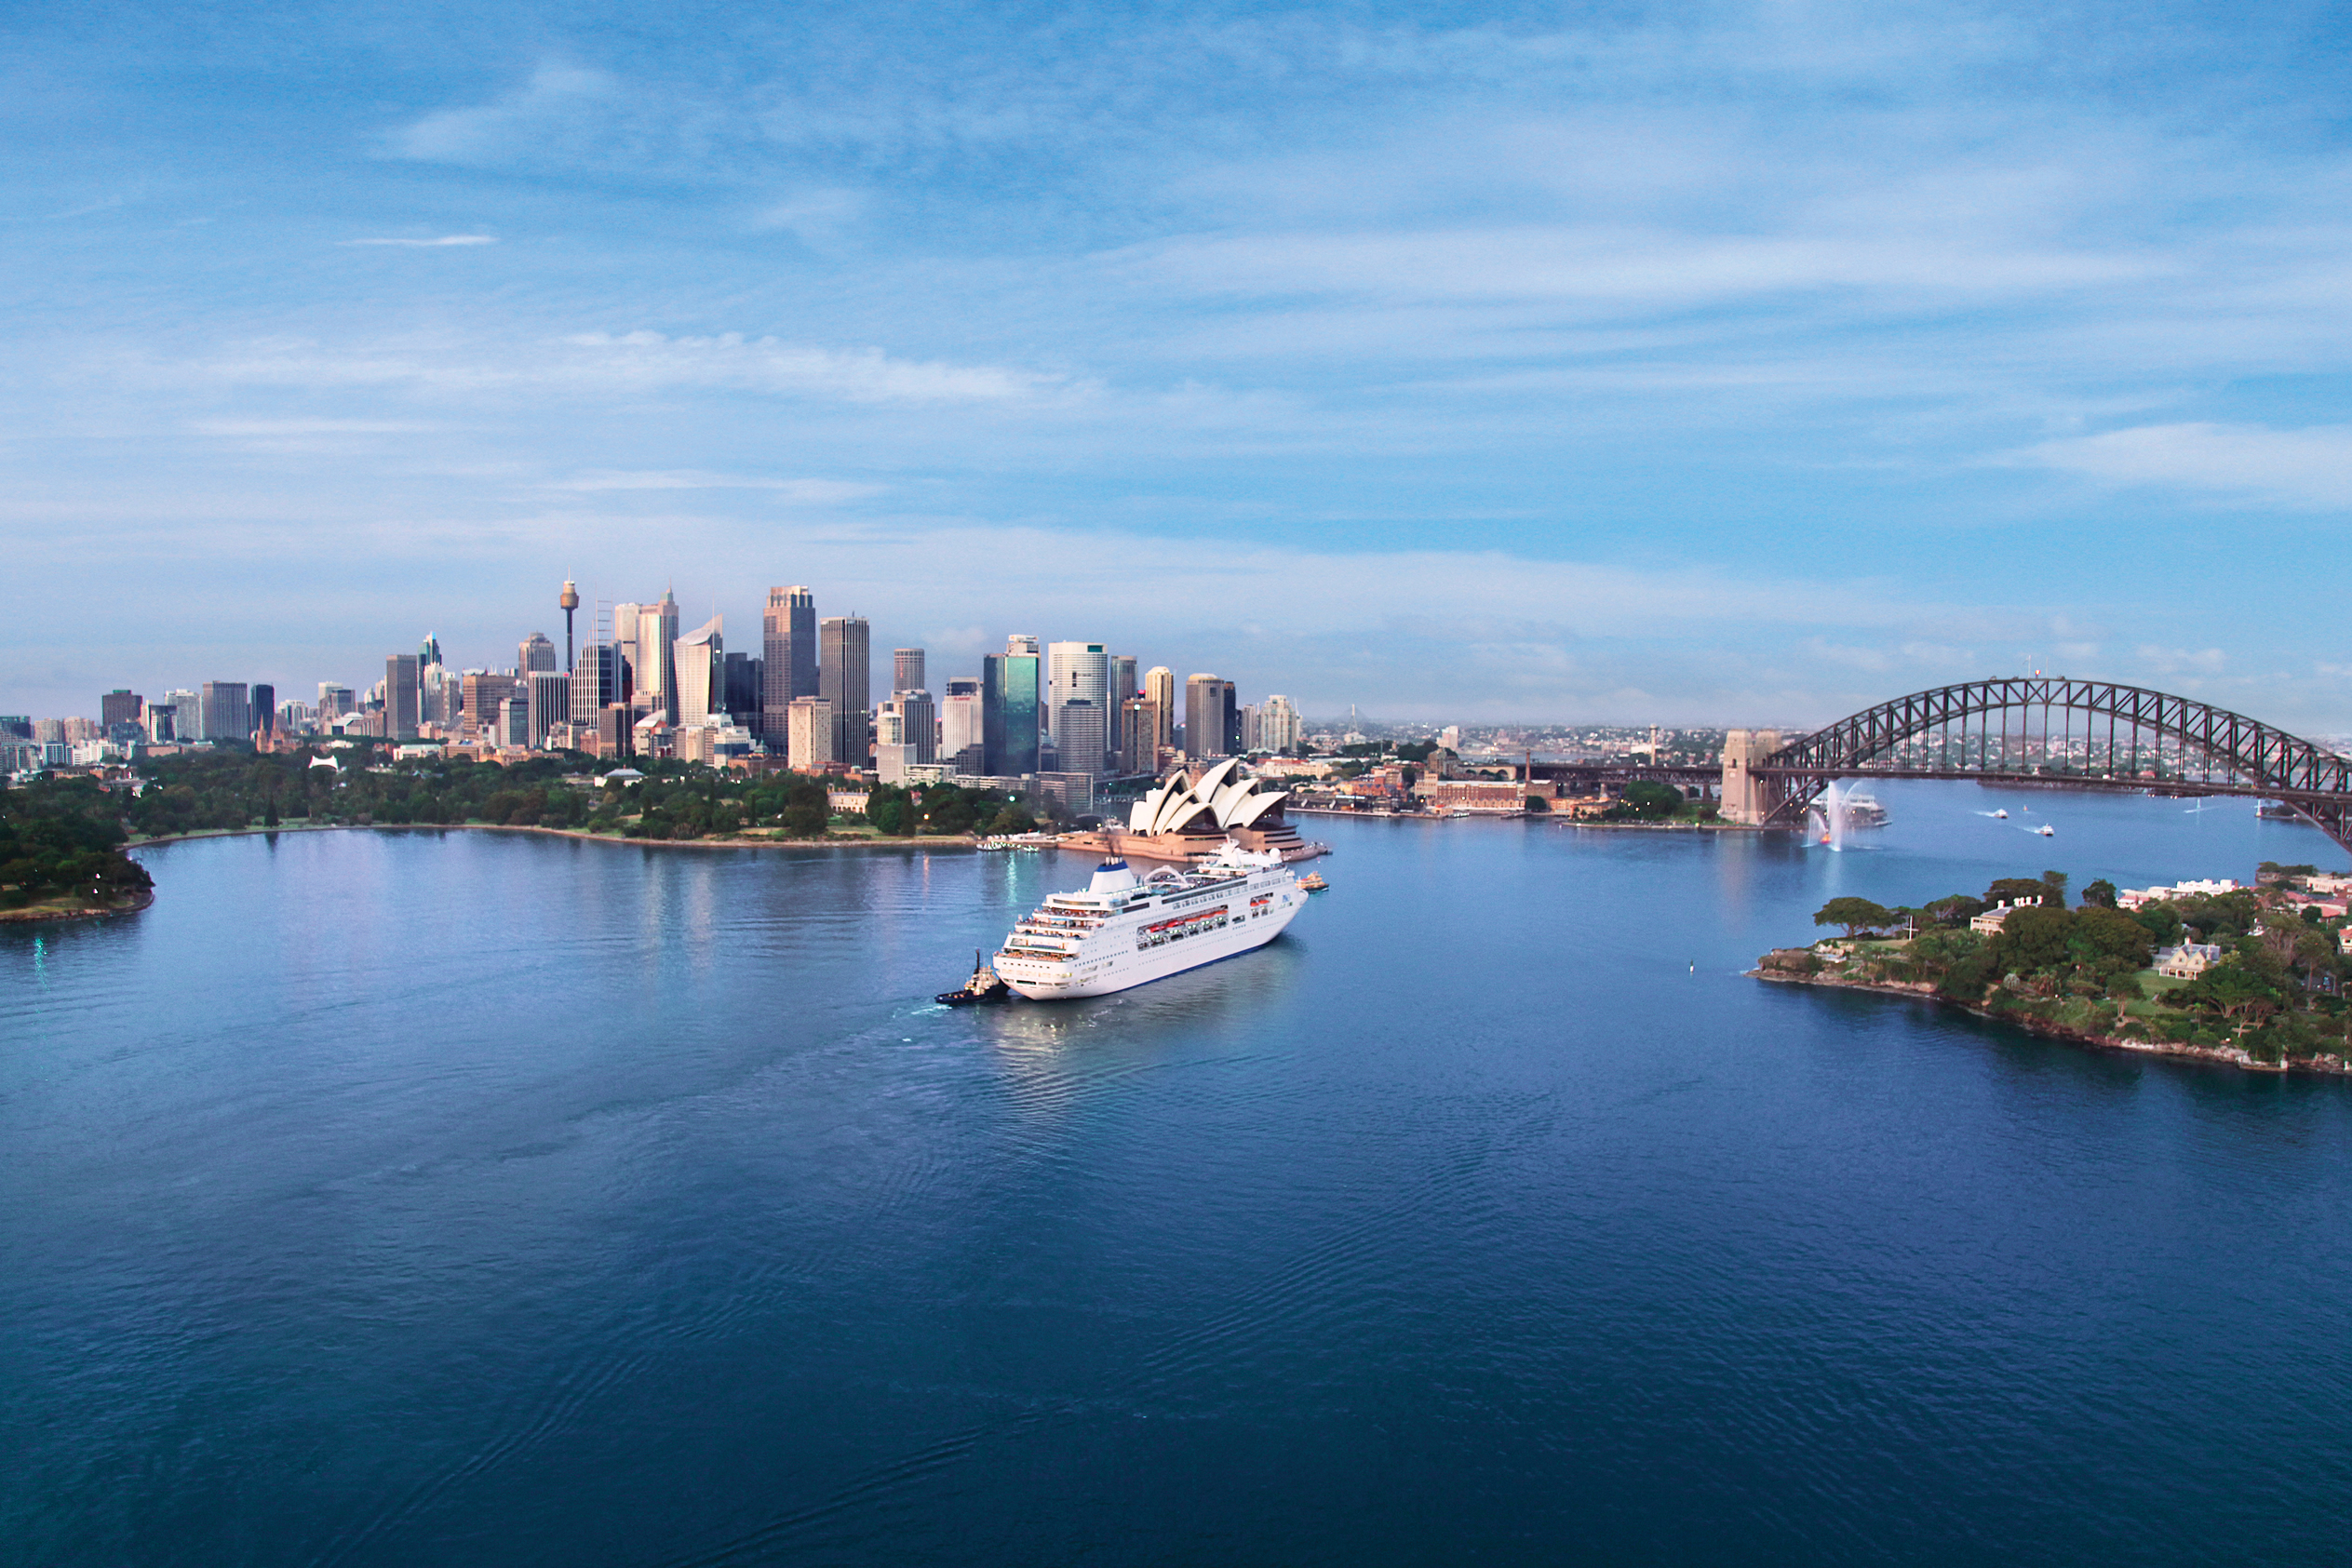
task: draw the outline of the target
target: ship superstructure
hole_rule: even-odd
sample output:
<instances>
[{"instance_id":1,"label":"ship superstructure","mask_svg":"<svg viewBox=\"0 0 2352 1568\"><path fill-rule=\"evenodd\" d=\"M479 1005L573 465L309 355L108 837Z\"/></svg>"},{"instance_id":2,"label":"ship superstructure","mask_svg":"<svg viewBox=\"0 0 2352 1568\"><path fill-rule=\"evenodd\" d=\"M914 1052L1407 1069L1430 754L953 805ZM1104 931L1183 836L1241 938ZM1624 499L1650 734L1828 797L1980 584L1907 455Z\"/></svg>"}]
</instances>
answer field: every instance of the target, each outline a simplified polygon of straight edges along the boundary
<instances>
[{"instance_id":1,"label":"ship superstructure","mask_svg":"<svg viewBox=\"0 0 2352 1568\"><path fill-rule=\"evenodd\" d=\"M1015 926L993 958L994 972L1016 993L1033 999L1060 999L1113 993L1262 945L1283 931L1308 898L1278 851L1253 851L1231 844L1187 870L1162 867L1140 878L1120 857L1104 861L1082 891L1055 894Z\"/></svg>"}]
</instances>

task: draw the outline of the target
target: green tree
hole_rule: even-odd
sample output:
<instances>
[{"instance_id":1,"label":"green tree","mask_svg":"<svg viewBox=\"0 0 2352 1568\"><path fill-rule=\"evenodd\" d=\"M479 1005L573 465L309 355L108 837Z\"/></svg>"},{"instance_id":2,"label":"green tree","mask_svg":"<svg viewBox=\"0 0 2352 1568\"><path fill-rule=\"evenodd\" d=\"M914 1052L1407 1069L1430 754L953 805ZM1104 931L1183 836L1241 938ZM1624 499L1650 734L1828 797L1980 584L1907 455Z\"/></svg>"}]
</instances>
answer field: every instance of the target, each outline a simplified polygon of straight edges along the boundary
<instances>
[{"instance_id":1,"label":"green tree","mask_svg":"<svg viewBox=\"0 0 2352 1568\"><path fill-rule=\"evenodd\" d=\"M2010 905L2037 903L2050 892L2048 883L2034 878L2004 878L1994 881L1987 890L1984 902L1989 905L2006 903Z\"/></svg>"},{"instance_id":2,"label":"green tree","mask_svg":"<svg viewBox=\"0 0 2352 1568\"><path fill-rule=\"evenodd\" d=\"M2224 963L2211 967L2172 994L2172 1003L2185 1009L2218 1012L2224 1016L2258 1022L2278 1009L2281 999L2277 989L2263 977L2236 963Z\"/></svg>"},{"instance_id":3,"label":"green tree","mask_svg":"<svg viewBox=\"0 0 2352 1568\"><path fill-rule=\"evenodd\" d=\"M2074 933L2076 917L2062 907L2029 906L2011 910L1991 945L2001 972L2027 977L2057 974L2072 967L2075 960L2069 947L2069 939Z\"/></svg>"},{"instance_id":4,"label":"green tree","mask_svg":"<svg viewBox=\"0 0 2352 1568\"><path fill-rule=\"evenodd\" d=\"M2104 878L2099 878L2087 883L2082 890L2081 899L2084 905L2114 909L2117 905L2118 890L2113 882Z\"/></svg>"},{"instance_id":5,"label":"green tree","mask_svg":"<svg viewBox=\"0 0 2352 1568\"><path fill-rule=\"evenodd\" d=\"M1605 813L1606 817L1618 820L1668 820L1680 813L1686 802L1682 792L1671 785L1648 781L1635 781L1625 786L1617 803Z\"/></svg>"},{"instance_id":6,"label":"green tree","mask_svg":"<svg viewBox=\"0 0 2352 1568\"><path fill-rule=\"evenodd\" d=\"M1864 929L1882 929L1898 922L1894 911L1869 900L1848 896L1831 900L1814 916L1816 925L1835 925L1843 927L1848 938L1858 937Z\"/></svg>"}]
</instances>

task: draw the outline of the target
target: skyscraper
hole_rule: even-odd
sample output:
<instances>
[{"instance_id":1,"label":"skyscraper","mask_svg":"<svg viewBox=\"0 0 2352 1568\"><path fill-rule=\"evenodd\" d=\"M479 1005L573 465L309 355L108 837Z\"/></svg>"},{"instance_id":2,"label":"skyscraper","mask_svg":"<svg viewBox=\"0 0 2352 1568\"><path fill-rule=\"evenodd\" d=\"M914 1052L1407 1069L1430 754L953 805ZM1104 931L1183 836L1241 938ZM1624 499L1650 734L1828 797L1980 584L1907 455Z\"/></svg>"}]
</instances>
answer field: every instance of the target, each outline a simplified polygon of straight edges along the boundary
<instances>
[{"instance_id":1,"label":"skyscraper","mask_svg":"<svg viewBox=\"0 0 2352 1568\"><path fill-rule=\"evenodd\" d=\"M1107 754L1107 712L1091 699L1077 698L1059 704L1056 709L1058 771L1099 775L1104 770Z\"/></svg>"},{"instance_id":2,"label":"skyscraper","mask_svg":"<svg viewBox=\"0 0 2352 1568\"><path fill-rule=\"evenodd\" d=\"M986 772L985 729L982 702L982 683L976 679L958 677L948 679L940 716L940 734L937 757L960 773L978 774Z\"/></svg>"},{"instance_id":3,"label":"skyscraper","mask_svg":"<svg viewBox=\"0 0 2352 1568\"><path fill-rule=\"evenodd\" d=\"M102 695L101 723L109 728L118 723L137 723L141 719L143 706L141 697L127 689L116 689Z\"/></svg>"},{"instance_id":4,"label":"skyscraper","mask_svg":"<svg viewBox=\"0 0 2352 1568\"><path fill-rule=\"evenodd\" d=\"M1163 728L1158 704L1149 697L1130 697L1121 707L1120 771L1129 773L1156 773L1158 763L1159 737Z\"/></svg>"},{"instance_id":5,"label":"skyscraper","mask_svg":"<svg viewBox=\"0 0 2352 1568\"><path fill-rule=\"evenodd\" d=\"M412 653L389 656L386 662L384 710L385 734L396 741L415 740L419 732L421 698L420 658Z\"/></svg>"},{"instance_id":6,"label":"skyscraper","mask_svg":"<svg viewBox=\"0 0 2352 1568\"><path fill-rule=\"evenodd\" d=\"M679 631L679 610L671 593L666 590L659 605L640 609L638 619L638 705L674 726L679 719L679 696L674 653Z\"/></svg>"},{"instance_id":7,"label":"skyscraper","mask_svg":"<svg viewBox=\"0 0 2352 1568\"><path fill-rule=\"evenodd\" d=\"M541 670L525 675L528 708L528 744L533 747L544 746L554 727L570 722L570 696L571 676L559 671Z\"/></svg>"},{"instance_id":8,"label":"skyscraper","mask_svg":"<svg viewBox=\"0 0 2352 1568\"><path fill-rule=\"evenodd\" d=\"M252 729L248 690L244 682L204 682L200 700L202 725L200 732L205 740L247 740Z\"/></svg>"},{"instance_id":9,"label":"skyscraper","mask_svg":"<svg viewBox=\"0 0 2352 1568\"><path fill-rule=\"evenodd\" d=\"M679 695L678 722L703 720L725 714L723 616L714 616L707 623L673 642L673 674Z\"/></svg>"},{"instance_id":10,"label":"skyscraper","mask_svg":"<svg viewBox=\"0 0 2352 1568\"><path fill-rule=\"evenodd\" d=\"M730 650L725 653L725 707L732 718L757 735L762 732L762 659L744 652Z\"/></svg>"},{"instance_id":11,"label":"skyscraper","mask_svg":"<svg viewBox=\"0 0 2352 1568\"><path fill-rule=\"evenodd\" d=\"M261 732L266 735L275 733L276 723L276 702L273 684L258 683L251 686L249 705L249 722L252 730Z\"/></svg>"},{"instance_id":12,"label":"skyscraper","mask_svg":"<svg viewBox=\"0 0 2352 1568\"><path fill-rule=\"evenodd\" d=\"M894 677L893 692L927 690L925 673L925 650L919 648L904 648L894 650Z\"/></svg>"},{"instance_id":13,"label":"skyscraper","mask_svg":"<svg viewBox=\"0 0 2352 1568\"><path fill-rule=\"evenodd\" d=\"M1094 774L1102 771L1108 739L1103 715L1109 689L1109 665L1103 643L1063 641L1051 644L1047 650L1047 690L1044 703L1047 732L1055 739L1058 771ZM1063 712L1075 704L1082 704L1091 715L1084 735L1073 741L1064 739Z\"/></svg>"},{"instance_id":14,"label":"skyscraper","mask_svg":"<svg viewBox=\"0 0 2352 1568\"><path fill-rule=\"evenodd\" d=\"M1037 772L1039 745L1039 660L1035 637L1008 637L1006 654L986 656L983 661L982 703L985 773L997 776L1012 777Z\"/></svg>"},{"instance_id":15,"label":"skyscraper","mask_svg":"<svg viewBox=\"0 0 2352 1568\"><path fill-rule=\"evenodd\" d=\"M1155 704L1159 726L1159 731L1154 742L1155 748L1174 746L1174 731L1178 717L1177 695L1172 671L1167 666L1154 666L1144 677L1142 694Z\"/></svg>"},{"instance_id":16,"label":"skyscraper","mask_svg":"<svg viewBox=\"0 0 2352 1568\"><path fill-rule=\"evenodd\" d=\"M646 607L625 601L613 607L611 641L617 657L617 686L611 701L634 703L641 683L637 645L640 614Z\"/></svg>"},{"instance_id":17,"label":"skyscraper","mask_svg":"<svg viewBox=\"0 0 2352 1568\"><path fill-rule=\"evenodd\" d=\"M863 616L824 618L819 624L818 695L833 704L834 758L860 769L867 765L872 712L869 627Z\"/></svg>"},{"instance_id":18,"label":"skyscraper","mask_svg":"<svg viewBox=\"0 0 2352 1568\"><path fill-rule=\"evenodd\" d=\"M1115 715L1122 710L1125 703L1138 694L1136 658L1131 655L1110 655L1109 661L1109 688L1106 704L1107 710ZM1117 738L1113 736L1112 746L1116 749Z\"/></svg>"},{"instance_id":19,"label":"skyscraper","mask_svg":"<svg viewBox=\"0 0 2352 1568\"><path fill-rule=\"evenodd\" d=\"M611 643L593 641L579 650L568 691L569 721L583 731L597 731L607 707L621 701L621 656Z\"/></svg>"},{"instance_id":20,"label":"skyscraper","mask_svg":"<svg viewBox=\"0 0 2352 1568\"><path fill-rule=\"evenodd\" d=\"M442 663L444 659L436 635L428 634L420 645L418 660L420 669Z\"/></svg>"},{"instance_id":21,"label":"skyscraper","mask_svg":"<svg viewBox=\"0 0 2352 1568\"><path fill-rule=\"evenodd\" d=\"M786 744L788 712L795 698L817 695L817 634L813 595L807 586L771 586L763 617L763 650L761 678L760 729L773 749Z\"/></svg>"},{"instance_id":22,"label":"skyscraper","mask_svg":"<svg viewBox=\"0 0 2352 1568\"><path fill-rule=\"evenodd\" d=\"M938 730L936 713L931 694L926 690L911 689L894 694L902 717L902 743L912 748L911 761L927 764L936 760Z\"/></svg>"},{"instance_id":23,"label":"skyscraper","mask_svg":"<svg viewBox=\"0 0 2352 1568\"><path fill-rule=\"evenodd\" d=\"M1189 758L1199 760L1231 755L1238 750L1238 736L1232 732L1238 717L1233 708L1233 685L1211 674L1194 674L1186 683L1186 726L1185 751Z\"/></svg>"},{"instance_id":24,"label":"skyscraper","mask_svg":"<svg viewBox=\"0 0 2352 1568\"><path fill-rule=\"evenodd\" d=\"M518 645L517 673L526 677L534 672L558 670L557 654L552 641L543 634L535 632Z\"/></svg>"}]
</instances>

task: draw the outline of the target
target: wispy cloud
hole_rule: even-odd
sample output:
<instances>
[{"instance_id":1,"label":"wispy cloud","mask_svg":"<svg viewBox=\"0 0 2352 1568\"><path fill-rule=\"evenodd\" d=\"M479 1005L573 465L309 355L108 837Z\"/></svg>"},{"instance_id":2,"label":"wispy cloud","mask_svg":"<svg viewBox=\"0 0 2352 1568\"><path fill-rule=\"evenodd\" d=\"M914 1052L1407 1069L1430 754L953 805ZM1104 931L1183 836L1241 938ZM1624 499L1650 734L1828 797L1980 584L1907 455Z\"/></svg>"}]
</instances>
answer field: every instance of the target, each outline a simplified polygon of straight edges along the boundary
<instances>
[{"instance_id":1,"label":"wispy cloud","mask_svg":"<svg viewBox=\"0 0 2352 1568\"><path fill-rule=\"evenodd\" d=\"M432 248L436 248L485 246L498 243L496 236L477 234L462 234L427 237L374 236L347 239L336 243L347 247L385 247Z\"/></svg>"},{"instance_id":2,"label":"wispy cloud","mask_svg":"<svg viewBox=\"0 0 2352 1568\"><path fill-rule=\"evenodd\" d=\"M2352 507L2352 425L2328 425L2281 431L2259 426L2190 422L2143 426L2042 443L2019 453L2012 461L2055 469L2115 485L2168 487L2264 499L2291 506L2331 510Z\"/></svg>"},{"instance_id":3,"label":"wispy cloud","mask_svg":"<svg viewBox=\"0 0 2352 1568\"><path fill-rule=\"evenodd\" d=\"M172 365L143 359L141 374L158 380L195 378L219 384L316 389L410 386L460 394L503 389L551 389L571 396L696 387L874 405L1010 403L1085 395L1086 387L1059 375L1008 367L904 358L876 347L842 349L733 333L677 336L639 329L626 333L587 332L517 343L441 335L426 342L332 344L299 340L255 341L199 361Z\"/></svg>"}]
</instances>

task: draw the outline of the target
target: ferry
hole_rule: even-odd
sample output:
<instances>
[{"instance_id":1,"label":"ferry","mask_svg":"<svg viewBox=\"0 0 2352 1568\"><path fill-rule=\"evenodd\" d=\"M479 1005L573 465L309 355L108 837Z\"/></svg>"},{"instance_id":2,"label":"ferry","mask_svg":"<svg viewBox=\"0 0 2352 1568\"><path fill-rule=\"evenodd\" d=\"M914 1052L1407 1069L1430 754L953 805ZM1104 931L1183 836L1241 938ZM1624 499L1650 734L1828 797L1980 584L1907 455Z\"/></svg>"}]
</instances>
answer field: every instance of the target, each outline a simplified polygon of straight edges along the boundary
<instances>
[{"instance_id":1,"label":"ferry","mask_svg":"<svg viewBox=\"0 0 2352 1568\"><path fill-rule=\"evenodd\" d=\"M995 973L1013 991L1032 1000L1066 999L1114 993L1264 945L1281 933L1305 905L1307 896L1277 851L1251 851L1229 840L1217 852L1184 870L1163 866L1141 878L1115 855L1097 867L1084 891L1050 895L1042 906L1015 925L992 960Z\"/></svg>"}]
</instances>

